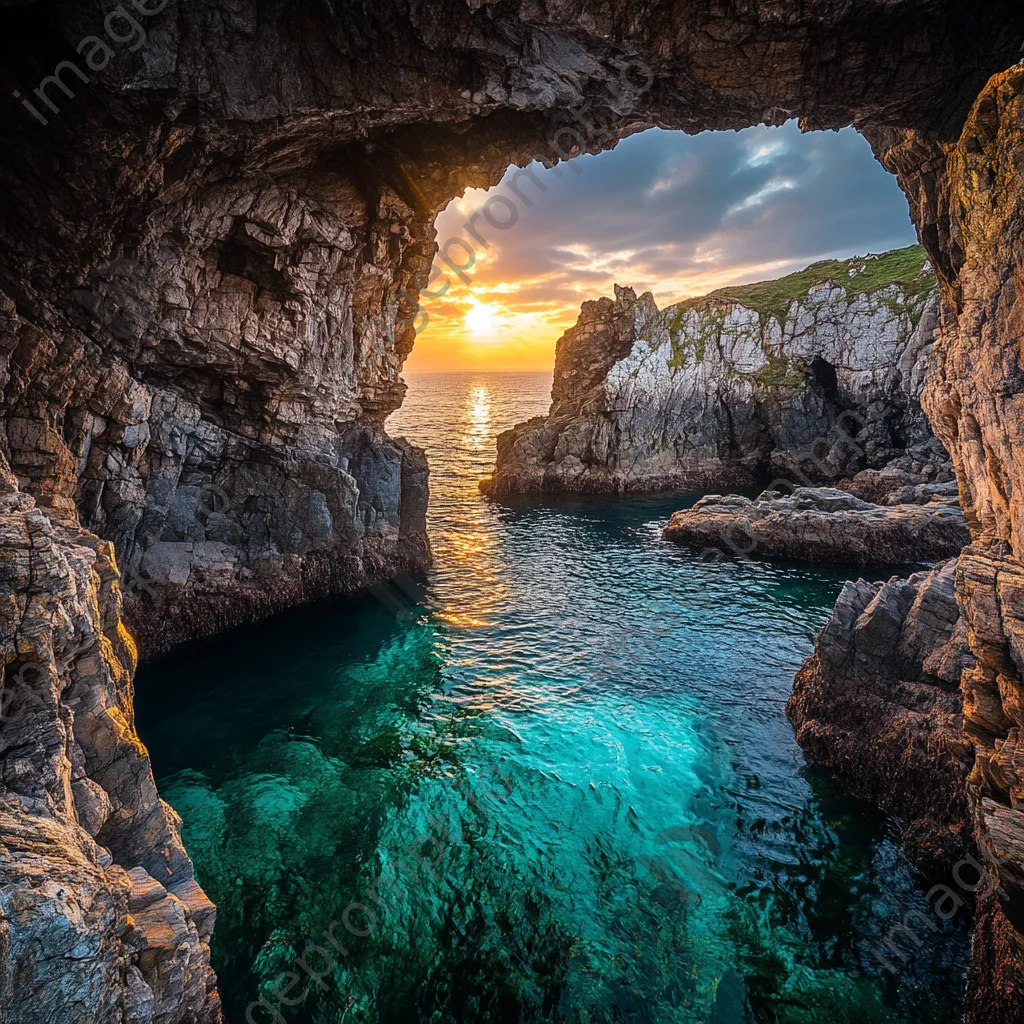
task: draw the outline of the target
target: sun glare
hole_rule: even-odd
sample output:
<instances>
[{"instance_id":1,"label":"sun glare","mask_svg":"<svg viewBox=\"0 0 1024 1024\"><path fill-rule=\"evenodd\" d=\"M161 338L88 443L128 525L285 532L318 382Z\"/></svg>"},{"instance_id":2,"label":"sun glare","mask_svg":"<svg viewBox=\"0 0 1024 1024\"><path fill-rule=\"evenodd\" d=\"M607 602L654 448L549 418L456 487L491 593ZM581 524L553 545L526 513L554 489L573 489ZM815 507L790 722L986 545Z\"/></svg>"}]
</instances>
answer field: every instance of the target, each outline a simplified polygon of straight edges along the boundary
<instances>
[{"instance_id":1,"label":"sun glare","mask_svg":"<svg viewBox=\"0 0 1024 1024\"><path fill-rule=\"evenodd\" d=\"M498 326L499 307L493 304L477 303L466 311L464 321L468 330L477 336L487 338L493 337Z\"/></svg>"}]
</instances>

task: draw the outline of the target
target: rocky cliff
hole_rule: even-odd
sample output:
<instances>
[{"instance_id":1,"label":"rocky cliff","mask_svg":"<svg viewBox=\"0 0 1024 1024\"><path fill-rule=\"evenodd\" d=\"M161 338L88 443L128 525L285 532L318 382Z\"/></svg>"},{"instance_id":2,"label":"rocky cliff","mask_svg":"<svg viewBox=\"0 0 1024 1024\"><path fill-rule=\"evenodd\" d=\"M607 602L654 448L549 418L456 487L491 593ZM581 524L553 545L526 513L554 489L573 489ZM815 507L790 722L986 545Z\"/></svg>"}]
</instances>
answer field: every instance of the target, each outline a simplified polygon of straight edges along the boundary
<instances>
[{"instance_id":1,"label":"rocky cliff","mask_svg":"<svg viewBox=\"0 0 1024 1024\"><path fill-rule=\"evenodd\" d=\"M651 295L617 287L616 299L585 303L578 323L558 341L550 416L517 427L499 438L496 470L481 486L492 494L547 491L626 492L744 487L782 477L799 484L830 482L908 455L929 480L948 479L945 455L933 439L919 402L934 343L938 285L923 248L916 247L879 256L822 263L780 280L724 290L658 311Z\"/></svg>"},{"instance_id":2,"label":"rocky cliff","mask_svg":"<svg viewBox=\"0 0 1024 1024\"><path fill-rule=\"evenodd\" d=\"M936 345L936 369L927 382L922 401L931 422L953 457L964 510L972 531L972 543L957 561L956 594L975 666L961 674L965 733L973 742L975 759L967 787L975 837L991 875L995 891L980 901L974 948L979 968L970 977L968 1014L971 1020L1013 1020L1024 1004L1024 815L1020 810L1024 717L1024 520L1019 496L1024 493L1024 354L1021 342L1024 319L1024 257L1016 240L1024 222L1024 64L994 77L978 99L958 139L945 145L925 141L918 133L877 132L872 141L882 161L899 175L922 235L934 254L943 282L942 317Z\"/></svg>"},{"instance_id":3,"label":"rocky cliff","mask_svg":"<svg viewBox=\"0 0 1024 1024\"><path fill-rule=\"evenodd\" d=\"M400 365L413 344L417 293L428 277L435 211L469 185L493 185L511 162L565 161L653 125L699 132L802 118L809 129L858 125L902 182L941 285L940 382L925 405L955 461L978 543L962 561L956 588L979 669L967 684L1003 716L970 733L979 757L970 804L977 841L990 852L997 897L978 918L970 1014L975 1022L1019 1019L1012 974L1022 903L1013 853L1020 676L1015 615L1021 484L1019 294L1020 71L997 77L970 114L987 81L1020 58L1024 18L1019 3L922 0L746 4L440 0L434 3L136 0L117 7L96 0L2 0L5 52L0 129L0 448L13 474L3 476L4 699L34 679L43 697L31 720L0 721L0 799L3 811L0 1007L14 1022L213 1022L219 1012L203 941L213 916L190 881L170 812L157 800L144 751L131 725L132 651L119 618L117 562L129 597L128 622L149 650L425 560L422 456L385 436L380 425L401 398Z\"/></svg>"},{"instance_id":4,"label":"rocky cliff","mask_svg":"<svg viewBox=\"0 0 1024 1024\"><path fill-rule=\"evenodd\" d=\"M63 521L77 521L114 543L126 587L128 620L145 653L153 654L176 642L217 631L312 597L356 588L376 578L426 565L429 555L425 532L427 468L422 452L384 436L383 418L400 404L404 388L397 374L412 339L395 340L396 297L417 251L407 225L424 235L429 221L385 188L368 197L339 179L329 190L252 178L243 193L214 186L155 213L129 256L97 262L61 299L61 309L37 294L17 301L0 293L0 352L5 353L4 400L7 452L20 484Z\"/></svg>"},{"instance_id":5,"label":"rocky cliff","mask_svg":"<svg viewBox=\"0 0 1024 1024\"><path fill-rule=\"evenodd\" d=\"M55 524L28 495L18 491L6 465L0 459L0 599L4 608L0 631L7 659L0 709L0 1018L7 1024L50 1024L54 1021L215 1021L219 1015L216 981L209 964L209 943L216 911L196 882L178 832L178 820L156 791L146 751L134 729L132 690L136 648L121 619L121 590L111 545L84 531Z\"/></svg>"}]
</instances>

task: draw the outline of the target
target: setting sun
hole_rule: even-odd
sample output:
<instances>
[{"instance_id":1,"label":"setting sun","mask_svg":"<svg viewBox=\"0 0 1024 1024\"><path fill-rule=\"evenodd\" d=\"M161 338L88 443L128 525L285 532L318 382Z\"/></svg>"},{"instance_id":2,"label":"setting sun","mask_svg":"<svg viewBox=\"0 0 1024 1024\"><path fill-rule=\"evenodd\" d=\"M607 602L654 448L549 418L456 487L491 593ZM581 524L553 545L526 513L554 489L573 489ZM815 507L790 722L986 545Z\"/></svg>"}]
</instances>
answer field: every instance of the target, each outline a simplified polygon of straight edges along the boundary
<instances>
[{"instance_id":1,"label":"setting sun","mask_svg":"<svg viewBox=\"0 0 1024 1024\"><path fill-rule=\"evenodd\" d=\"M477 336L488 338L493 337L497 329L500 312L500 307L494 304L484 303L476 303L467 310L464 317L464 321L467 329Z\"/></svg>"}]
</instances>

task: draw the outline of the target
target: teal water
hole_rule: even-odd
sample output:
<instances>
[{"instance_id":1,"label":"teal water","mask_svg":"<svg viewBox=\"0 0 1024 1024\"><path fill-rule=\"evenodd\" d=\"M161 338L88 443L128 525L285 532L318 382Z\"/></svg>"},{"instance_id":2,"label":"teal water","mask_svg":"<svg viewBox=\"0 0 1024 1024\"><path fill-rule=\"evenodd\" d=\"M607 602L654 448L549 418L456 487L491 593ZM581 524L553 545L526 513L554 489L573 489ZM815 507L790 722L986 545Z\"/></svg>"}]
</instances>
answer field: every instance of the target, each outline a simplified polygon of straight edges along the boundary
<instances>
[{"instance_id":1,"label":"teal water","mask_svg":"<svg viewBox=\"0 0 1024 1024\"><path fill-rule=\"evenodd\" d=\"M406 404L387 426L428 448L432 466L431 528L437 564L424 588L404 583L368 597L304 609L143 667L137 681L138 722L165 797L178 811L199 879L219 908L213 951L230 1024L282 1020L299 1024L526 1022L942 1024L959 1020L966 937L957 921L930 935L892 977L868 951L909 909L927 910L922 889L892 839L892 824L806 766L783 712L793 677L829 613L844 574L751 562L706 563L660 540L659 527L684 499L494 503L478 497L476 482L491 466L496 431L546 410L549 376L454 373L413 377Z\"/></svg>"}]
</instances>

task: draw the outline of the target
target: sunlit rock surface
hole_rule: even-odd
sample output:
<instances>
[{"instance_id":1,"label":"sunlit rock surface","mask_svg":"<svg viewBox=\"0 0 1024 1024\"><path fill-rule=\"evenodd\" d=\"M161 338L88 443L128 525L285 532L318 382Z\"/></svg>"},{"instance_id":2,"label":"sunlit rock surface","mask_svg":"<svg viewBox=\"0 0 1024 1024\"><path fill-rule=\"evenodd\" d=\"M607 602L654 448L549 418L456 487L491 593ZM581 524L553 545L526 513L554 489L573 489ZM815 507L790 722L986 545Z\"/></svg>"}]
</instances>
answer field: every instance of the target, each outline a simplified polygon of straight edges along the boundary
<instances>
[{"instance_id":1,"label":"sunlit rock surface","mask_svg":"<svg viewBox=\"0 0 1024 1024\"><path fill-rule=\"evenodd\" d=\"M1021 730L1024 726L1024 663L1021 622L1024 605L1024 524L1020 496L1024 491L1024 356L1022 349L1024 258L1017 240L1024 218L1024 66L1019 65L993 78L978 100L958 140L945 145L926 142L918 133L879 132L873 143L885 165L896 171L911 200L911 210L944 278L942 316L935 349L936 366L927 383L922 401L934 428L952 455L973 543L958 561L956 591L976 666L962 676L965 728L975 747L976 760L968 785L976 841L989 867L995 892L980 902L974 945L977 968L969 977L968 1019L982 1021L1019 1020L1024 1000L1024 822L1020 807Z\"/></svg>"},{"instance_id":2,"label":"sunlit rock surface","mask_svg":"<svg viewBox=\"0 0 1024 1024\"><path fill-rule=\"evenodd\" d=\"M136 660L135 647L121 621L121 593L111 545L82 530L54 524L27 494L16 492L4 465L4 492L0 497L0 633L8 659L4 675L0 748L0 1019L16 1024L116 1024L157 1020L212 1022L219 1019L219 1004L208 952L216 911L196 882L178 831L178 817L158 797L146 751L135 732L131 682Z\"/></svg>"},{"instance_id":3,"label":"sunlit rock surface","mask_svg":"<svg viewBox=\"0 0 1024 1024\"><path fill-rule=\"evenodd\" d=\"M921 482L952 479L947 456L933 439L919 402L935 336L937 282L921 247L914 247L882 256L819 264L779 281L727 289L659 311L649 293L637 299L632 289L616 289L616 299L585 303L579 321L558 342L551 414L500 436L496 471L482 487L492 494L552 491L622 492L742 487L784 476L794 484L826 483L905 457Z\"/></svg>"},{"instance_id":4,"label":"sunlit rock surface","mask_svg":"<svg viewBox=\"0 0 1024 1024\"><path fill-rule=\"evenodd\" d=\"M936 497L925 504L874 505L836 488L798 488L788 495L769 490L754 501L739 495L707 496L690 508L674 514L662 533L665 539L705 552L756 559L778 559L862 567L937 561L957 556L970 539L963 514L953 498Z\"/></svg>"}]
</instances>

